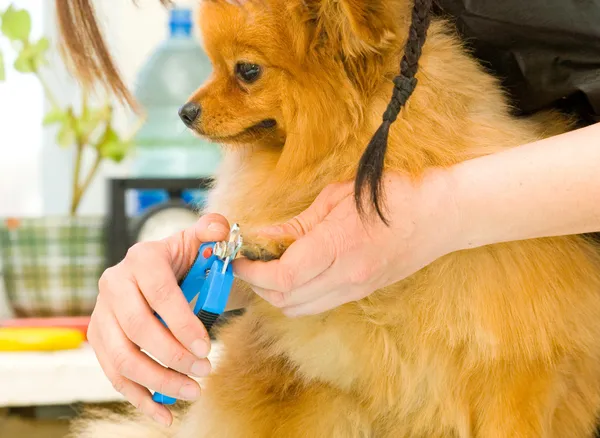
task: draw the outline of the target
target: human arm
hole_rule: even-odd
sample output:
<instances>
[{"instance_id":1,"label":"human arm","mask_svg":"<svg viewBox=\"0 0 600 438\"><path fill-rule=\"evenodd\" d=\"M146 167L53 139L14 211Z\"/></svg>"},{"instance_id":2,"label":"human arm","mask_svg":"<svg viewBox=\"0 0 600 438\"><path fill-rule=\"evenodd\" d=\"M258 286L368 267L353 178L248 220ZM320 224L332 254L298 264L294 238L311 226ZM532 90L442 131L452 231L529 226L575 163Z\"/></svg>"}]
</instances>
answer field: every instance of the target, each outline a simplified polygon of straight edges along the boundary
<instances>
[{"instance_id":1,"label":"human arm","mask_svg":"<svg viewBox=\"0 0 600 438\"><path fill-rule=\"evenodd\" d=\"M237 260L235 266L237 276L251 284L257 293L290 316L320 313L350 301L361 299L377 289L407 277L442 256L454 251L507 241L566 234L576 234L600 230L600 143L600 123L586 128L462 163L447 170L435 169L425 174L418 184L401 175L388 173L384 181L390 228L378 221L367 225L360 221L353 200L351 183L333 186L326 189L306 211L285 224L264 231L273 236L288 234L297 238L280 260L266 263Z\"/></svg>"},{"instance_id":2,"label":"human arm","mask_svg":"<svg viewBox=\"0 0 600 438\"><path fill-rule=\"evenodd\" d=\"M450 170L451 189L456 195L457 207L461 217L463 239L458 248L467 248L508 241L600 231L600 123L591 126L522 146L459 164Z\"/></svg>"}]
</instances>

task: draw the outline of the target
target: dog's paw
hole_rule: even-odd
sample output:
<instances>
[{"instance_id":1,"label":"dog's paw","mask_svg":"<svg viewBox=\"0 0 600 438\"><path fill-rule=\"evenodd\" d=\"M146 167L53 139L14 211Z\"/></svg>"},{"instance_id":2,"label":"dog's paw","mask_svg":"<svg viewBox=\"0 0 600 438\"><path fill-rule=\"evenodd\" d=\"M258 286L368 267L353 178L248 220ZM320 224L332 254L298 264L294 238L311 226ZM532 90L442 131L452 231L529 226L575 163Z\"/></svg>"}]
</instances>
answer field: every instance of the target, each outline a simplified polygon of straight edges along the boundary
<instances>
[{"instance_id":1,"label":"dog's paw","mask_svg":"<svg viewBox=\"0 0 600 438\"><path fill-rule=\"evenodd\" d=\"M269 236L253 234L248 235L244 234L244 242L240 251L241 255L253 261L272 261L280 258L288 247L296 240L291 237L281 237L276 238Z\"/></svg>"}]
</instances>

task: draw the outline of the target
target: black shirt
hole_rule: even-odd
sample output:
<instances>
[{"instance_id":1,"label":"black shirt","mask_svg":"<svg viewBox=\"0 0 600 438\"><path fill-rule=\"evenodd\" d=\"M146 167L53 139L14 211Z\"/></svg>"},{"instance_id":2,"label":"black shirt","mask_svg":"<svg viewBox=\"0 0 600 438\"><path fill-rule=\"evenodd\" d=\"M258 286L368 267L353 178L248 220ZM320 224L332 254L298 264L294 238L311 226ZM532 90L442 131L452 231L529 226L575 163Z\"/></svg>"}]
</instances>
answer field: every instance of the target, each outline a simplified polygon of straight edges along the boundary
<instances>
[{"instance_id":1,"label":"black shirt","mask_svg":"<svg viewBox=\"0 0 600 438\"><path fill-rule=\"evenodd\" d=\"M520 114L529 114L551 106L578 115L584 125L600 121L600 0L437 0L436 13L450 16L474 53L490 71L501 79Z\"/></svg>"}]
</instances>

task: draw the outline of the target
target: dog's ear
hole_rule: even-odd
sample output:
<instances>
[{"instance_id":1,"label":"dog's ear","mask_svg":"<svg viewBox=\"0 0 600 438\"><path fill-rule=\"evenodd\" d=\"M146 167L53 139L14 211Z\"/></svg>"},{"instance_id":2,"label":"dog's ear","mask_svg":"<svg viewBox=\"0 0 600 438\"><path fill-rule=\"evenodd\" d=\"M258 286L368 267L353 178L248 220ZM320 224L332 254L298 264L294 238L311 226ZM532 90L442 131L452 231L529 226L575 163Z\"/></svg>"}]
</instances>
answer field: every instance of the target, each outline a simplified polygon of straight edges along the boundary
<instances>
[{"instance_id":1,"label":"dog's ear","mask_svg":"<svg viewBox=\"0 0 600 438\"><path fill-rule=\"evenodd\" d=\"M342 26L344 33L343 37L344 47L348 52L362 51L366 49L371 50L378 50L389 43L394 34L394 29L397 23L393 23L392 17L385 7L389 2L378 0L340 0L339 4L344 16L339 19L344 21Z\"/></svg>"},{"instance_id":2,"label":"dog's ear","mask_svg":"<svg viewBox=\"0 0 600 438\"><path fill-rule=\"evenodd\" d=\"M377 52L389 46L395 37L395 31L398 27L398 11L390 10L390 3L396 3L383 0L298 0L300 9L304 14L304 22L312 27L310 35L312 48L326 47L342 51L343 55L350 57L360 56L368 52Z\"/></svg>"}]
</instances>

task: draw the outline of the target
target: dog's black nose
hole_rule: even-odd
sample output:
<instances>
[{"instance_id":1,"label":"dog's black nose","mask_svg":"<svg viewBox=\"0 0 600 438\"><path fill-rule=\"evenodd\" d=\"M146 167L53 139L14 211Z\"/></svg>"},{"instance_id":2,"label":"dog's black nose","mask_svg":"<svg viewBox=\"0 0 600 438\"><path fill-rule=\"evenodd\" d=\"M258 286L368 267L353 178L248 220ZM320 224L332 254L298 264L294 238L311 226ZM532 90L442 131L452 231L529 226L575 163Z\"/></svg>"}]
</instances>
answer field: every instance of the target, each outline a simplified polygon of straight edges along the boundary
<instances>
[{"instance_id":1,"label":"dog's black nose","mask_svg":"<svg viewBox=\"0 0 600 438\"><path fill-rule=\"evenodd\" d=\"M181 119L187 127L192 127L194 123L200 115L201 109L200 105L194 102L188 102L180 108L178 113Z\"/></svg>"}]
</instances>

